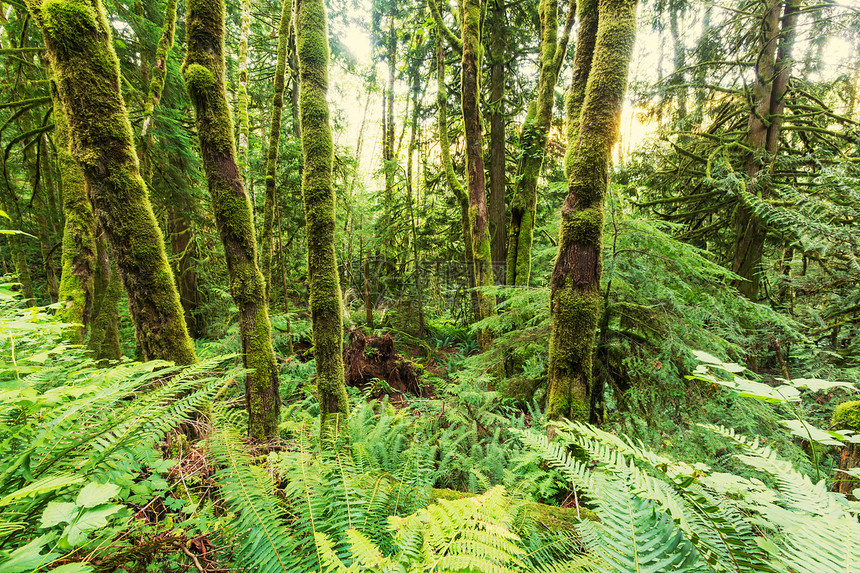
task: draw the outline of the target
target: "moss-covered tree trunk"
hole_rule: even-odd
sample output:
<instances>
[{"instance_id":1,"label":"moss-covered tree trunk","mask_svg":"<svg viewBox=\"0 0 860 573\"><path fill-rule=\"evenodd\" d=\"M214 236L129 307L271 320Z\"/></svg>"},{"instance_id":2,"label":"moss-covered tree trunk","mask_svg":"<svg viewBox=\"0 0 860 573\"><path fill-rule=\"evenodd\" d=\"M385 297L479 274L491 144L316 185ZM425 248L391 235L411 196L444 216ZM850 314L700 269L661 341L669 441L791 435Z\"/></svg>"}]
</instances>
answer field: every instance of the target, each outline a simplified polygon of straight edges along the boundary
<instances>
[{"instance_id":1,"label":"moss-covered tree trunk","mask_svg":"<svg viewBox=\"0 0 860 573\"><path fill-rule=\"evenodd\" d=\"M482 290L493 285L492 262L482 143L482 129L479 105L482 44L481 39L482 9L480 0L463 0L462 43L463 47L461 91L466 153L466 167L469 202L469 218L475 274L475 285L478 289L478 319L484 319L496 313L495 295ZM492 345L492 334L486 329L477 334L482 350L486 350Z\"/></svg>"},{"instance_id":2,"label":"moss-covered tree trunk","mask_svg":"<svg viewBox=\"0 0 860 573\"><path fill-rule=\"evenodd\" d=\"M469 266L468 274L469 288L475 288L474 273L471 232L469 222L469 197L465 188L454 170L450 149L447 115L447 95L445 53L442 38L441 27L437 19L436 30L437 82L437 110L440 151L444 172L449 186L453 192L460 207L461 217L462 236L464 241L464 259ZM477 300L475 296L473 303L473 312L477 315ZM436 0L430 0L431 4Z\"/></svg>"},{"instance_id":3,"label":"moss-covered tree trunk","mask_svg":"<svg viewBox=\"0 0 860 573\"><path fill-rule=\"evenodd\" d=\"M490 125L489 168L490 189L488 206L492 237L491 253L494 269L500 268L506 261L507 234L506 215L506 163L505 88L506 76L505 69L507 32L506 21L506 8L503 0L490 0L488 9L489 47L488 61L490 70L490 108L488 112ZM500 272L497 277L504 284L506 276Z\"/></svg>"},{"instance_id":4,"label":"moss-covered tree trunk","mask_svg":"<svg viewBox=\"0 0 860 573\"><path fill-rule=\"evenodd\" d=\"M586 422L589 418L593 346L602 304L599 289L602 262L601 251L603 220L603 200L607 187L612 148L618 137L621 110L636 27L636 0L584 0L579 3L580 28L574 65L573 85L567 95L568 149L564 163L570 191L563 204L558 256L552 273L550 306L551 324L548 377L548 419L555 420L565 417Z\"/></svg>"},{"instance_id":5,"label":"moss-covered tree trunk","mask_svg":"<svg viewBox=\"0 0 860 573\"><path fill-rule=\"evenodd\" d=\"M103 236L97 240L97 262L95 270L94 287L95 297L91 320L90 335L87 343L87 347L95 358L100 361L117 360L121 358L121 352L119 336L119 304L122 294L122 286L120 277L111 261L107 243Z\"/></svg>"},{"instance_id":6,"label":"moss-covered tree trunk","mask_svg":"<svg viewBox=\"0 0 860 573\"><path fill-rule=\"evenodd\" d=\"M62 269L59 290L59 308L56 314L61 321L81 326L70 327L64 334L70 341L79 344L83 343L90 321L94 299L94 278L97 250L95 238L96 221L88 195L83 175L71 154L67 118L58 94L54 96L55 144L62 188L63 206L65 220L62 249Z\"/></svg>"},{"instance_id":7,"label":"moss-covered tree trunk","mask_svg":"<svg viewBox=\"0 0 860 573\"><path fill-rule=\"evenodd\" d=\"M333 147L327 98L329 50L325 7L323 0L297 0L296 16L297 48L299 62L300 92L299 106L304 164L302 189L306 221L306 234L308 246L308 271L313 333L314 358L316 362L318 395L320 406L321 430L324 434L337 428L348 411L348 398L346 393L342 352L342 301L334 245L335 215L335 198L332 179Z\"/></svg>"},{"instance_id":8,"label":"moss-covered tree trunk","mask_svg":"<svg viewBox=\"0 0 860 573\"><path fill-rule=\"evenodd\" d=\"M250 203L237 166L232 120L226 94L224 51L224 0L188 0L187 5L187 53L183 68L185 83L194 107L201 152L216 221L225 250L232 297L238 309L240 333L244 364L251 370L245 380L245 399L248 412L249 436L258 439L271 438L276 434L280 416L279 373L271 341L271 328L266 297L266 284L257 264L256 243Z\"/></svg>"},{"instance_id":9,"label":"moss-covered tree trunk","mask_svg":"<svg viewBox=\"0 0 860 573\"><path fill-rule=\"evenodd\" d=\"M166 256L163 239L152 210L133 145L131 128L120 91L119 65L113 48L112 37L100 0L28 0L28 8L42 31L58 92L68 116L72 152L84 174L98 219L104 228L129 298L129 305L143 359L161 358L181 364L196 362L192 341L187 332L178 295Z\"/></svg>"},{"instance_id":10,"label":"moss-covered tree trunk","mask_svg":"<svg viewBox=\"0 0 860 573\"><path fill-rule=\"evenodd\" d=\"M276 191L277 181L277 168L279 145L281 131L287 50L292 17L292 0L283 0L278 36L278 46L274 84L274 92L266 163L265 196L261 237L261 267L266 282L267 300L271 292L271 265L273 250L273 233L275 206L277 199ZM284 292L285 299L288 294Z\"/></svg>"},{"instance_id":11,"label":"moss-covered tree trunk","mask_svg":"<svg viewBox=\"0 0 860 573\"><path fill-rule=\"evenodd\" d=\"M520 145L520 158L517 171L516 184L511 203L511 215L508 233L507 264L507 284L514 286L529 286L531 258L537 201L537 182L545 153L555 99L555 89L561 67L566 53L575 12L573 2L566 19L562 35L558 39L558 0L541 0L539 7L541 34L539 64L539 81L536 101L530 106L522 129Z\"/></svg>"},{"instance_id":12,"label":"moss-covered tree trunk","mask_svg":"<svg viewBox=\"0 0 860 573\"><path fill-rule=\"evenodd\" d=\"M144 119L141 131L141 137L146 137L152 122L152 117L162 95L166 78L168 57L173 44L175 27L177 0L167 0L162 31L157 47L154 67L152 69L147 97L144 107Z\"/></svg>"},{"instance_id":13,"label":"moss-covered tree trunk","mask_svg":"<svg viewBox=\"0 0 860 573\"><path fill-rule=\"evenodd\" d=\"M389 2L388 29L386 44L386 62L388 69L388 75L386 87L383 95L384 99L383 114L383 146L384 196L383 215L380 221L382 225L379 231L382 241L385 259L392 259L395 251L395 243L393 233L393 212L395 208L395 176L398 169L395 147L394 88L395 84L397 59L397 32L395 28L395 20L396 2ZM386 265L386 274L389 270L389 265Z\"/></svg>"},{"instance_id":14,"label":"moss-covered tree trunk","mask_svg":"<svg viewBox=\"0 0 860 573\"><path fill-rule=\"evenodd\" d=\"M239 171L246 185L248 181L249 142L250 128L248 110L248 39L250 32L250 0L240 0L241 11L240 28L240 37L238 59L238 79L237 94L238 120L238 159Z\"/></svg>"},{"instance_id":15,"label":"moss-covered tree trunk","mask_svg":"<svg viewBox=\"0 0 860 573\"><path fill-rule=\"evenodd\" d=\"M759 43L755 69L756 75L752 101L754 107L750 115L746 144L750 150L745 167L749 191L766 199L771 193L769 186L769 171L779 147L779 139L786 94L792 65L791 54L796 34L795 30L800 7L800 0L768 0L764 7L758 35ZM761 218L746 203L742 202L737 209L735 217L736 239L731 269L742 278L736 285L741 293L754 301L759 297L761 262L767 230Z\"/></svg>"}]
</instances>

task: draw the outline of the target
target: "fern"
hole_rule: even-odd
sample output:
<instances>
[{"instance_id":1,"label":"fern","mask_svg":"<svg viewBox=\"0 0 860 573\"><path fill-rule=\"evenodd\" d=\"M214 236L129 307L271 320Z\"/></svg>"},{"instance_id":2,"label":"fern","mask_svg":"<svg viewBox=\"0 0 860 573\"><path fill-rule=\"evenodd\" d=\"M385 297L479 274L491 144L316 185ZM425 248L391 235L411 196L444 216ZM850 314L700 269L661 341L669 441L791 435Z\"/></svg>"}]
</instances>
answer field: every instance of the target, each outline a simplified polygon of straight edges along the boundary
<instances>
[{"instance_id":1,"label":"fern","mask_svg":"<svg viewBox=\"0 0 860 573\"><path fill-rule=\"evenodd\" d=\"M267 573L301 571L289 559L297 544L281 523L285 510L273 494L274 484L251 460L239 439L239 432L234 428L228 426L217 429L209 439L209 447L214 459L225 467L216 476L224 500L228 508L236 515L232 528L238 545L237 554L239 563L251 570Z\"/></svg>"}]
</instances>

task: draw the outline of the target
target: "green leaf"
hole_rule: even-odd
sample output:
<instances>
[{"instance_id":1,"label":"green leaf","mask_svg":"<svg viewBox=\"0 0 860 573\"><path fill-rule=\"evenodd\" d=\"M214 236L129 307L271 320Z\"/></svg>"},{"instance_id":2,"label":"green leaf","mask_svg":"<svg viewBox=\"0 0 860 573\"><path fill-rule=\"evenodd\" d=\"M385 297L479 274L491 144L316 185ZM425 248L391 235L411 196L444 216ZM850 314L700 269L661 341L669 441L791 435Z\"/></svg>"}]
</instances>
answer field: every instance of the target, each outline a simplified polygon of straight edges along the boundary
<instances>
[{"instance_id":1,"label":"green leaf","mask_svg":"<svg viewBox=\"0 0 860 573\"><path fill-rule=\"evenodd\" d=\"M811 440L824 445L842 446L843 442L835 438L833 433L824 431L809 424L809 423L798 420L782 420L783 424L790 429L793 434L807 441Z\"/></svg>"},{"instance_id":2,"label":"green leaf","mask_svg":"<svg viewBox=\"0 0 860 573\"><path fill-rule=\"evenodd\" d=\"M51 570L51 573L89 573L93 571L93 569L90 565L80 562L72 563L66 564Z\"/></svg>"},{"instance_id":3,"label":"green leaf","mask_svg":"<svg viewBox=\"0 0 860 573\"><path fill-rule=\"evenodd\" d=\"M85 538L88 532L107 526L108 522L107 518L117 512L125 506L112 504L110 505L100 506L86 512L77 519L73 524L66 527L63 533L63 539L70 547L74 547Z\"/></svg>"},{"instance_id":4,"label":"green leaf","mask_svg":"<svg viewBox=\"0 0 860 573\"><path fill-rule=\"evenodd\" d=\"M800 378L792 380L792 384L798 387L805 387L814 392L840 387L852 390L856 390L856 387L852 383L833 381L828 381L820 379L811 379Z\"/></svg>"},{"instance_id":5,"label":"green leaf","mask_svg":"<svg viewBox=\"0 0 860 573\"><path fill-rule=\"evenodd\" d=\"M40 526L42 528L50 527L62 523L71 523L77 515L79 511L78 507L74 503L68 502L50 502L45 509L41 517Z\"/></svg>"},{"instance_id":6,"label":"green leaf","mask_svg":"<svg viewBox=\"0 0 860 573\"><path fill-rule=\"evenodd\" d=\"M13 501L31 495L43 493L82 482L82 477L65 474L53 476L40 480L16 491L0 499L0 507L7 505Z\"/></svg>"},{"instance_id":7,"label":"green leaf","mask_svg":"<svg viewBox=\"0 0 860 573\"><path fill-rule=\"evenodd\" d=\"M86 508L94 507L105 503L118 494L121 488L113 483L102 484L94 483L88 483L81 491L78 496L76 501L76 505Z\"/></svg>"},{"instance_id":8,"label":"green leaf","mask_svg":"<svg viewBox=\"0 0 860 573\"><path fill-rule=\"evenodd\" d=\"M54 535L43 535L33 540L27 544L13 551L10 555L8 559L0 564L0 571L7 573L14 573L29 572L58 558L61 555L53 553L41 554L41 548L53 539Z\"/></svg>"}]
</instances>

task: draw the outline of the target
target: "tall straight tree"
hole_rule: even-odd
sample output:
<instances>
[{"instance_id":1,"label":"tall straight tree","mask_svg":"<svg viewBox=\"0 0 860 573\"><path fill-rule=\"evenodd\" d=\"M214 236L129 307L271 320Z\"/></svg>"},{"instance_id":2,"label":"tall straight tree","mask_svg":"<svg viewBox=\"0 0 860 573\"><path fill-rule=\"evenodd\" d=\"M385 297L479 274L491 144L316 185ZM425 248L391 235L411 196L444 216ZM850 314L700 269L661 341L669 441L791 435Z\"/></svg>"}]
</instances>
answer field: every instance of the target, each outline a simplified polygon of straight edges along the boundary
<instances>
[{"instance_id":1,"label":"tall straight tree","mask_svg":"<svg viewBox=\"0 0 860 573\"><path fill-rule=\"evenodd\" d=\"M232 297L238 308L241 341L244 365L252 370L245 379L245 394L250 436L257 439L271 438L276 434L280 416L279 373L272 345L265 282L257 263L256 242L250 203L237 165L232 120L226 94L224 51L224 4L222 0L188 0L187 5L187 55L182 70L188 92L195 108L196 122L201 152L216 221L225 250Z\"/></svg>"},{"instance_id":2,"label":"tall straight tree","mask_svg":"<svg viewBox=\"0 0 860 573\"><path fill-rule=\"evenodd\" d=\"M271 265L273 250L273 231L277 185L277 167L282 118L285 84L285 74L288 42L292 19L292 0L283 0L282 11L279 25L277 54L269 138L266 163L265 194L261 243L261 268L266 282L267 294L271 292ZM288 293L284 292L285 300Z\"/></svg>"},{"instance_id":3,"label":"tall straight tree","mask_svg":"<svg viewBox=\"0 0 860 573\"><path fill-rule=\"evenodd\" d=\"M585 421L589 420L592 379L592 355L596 329L602 306L599 290L602 260L603 201L607 187L612 148L618 137L621 110L636 27L636 0L581 0L579 7L580 26L573 70L573 84L566 98L568 149L564 164L570 192L563 203L558 255L552 272L550 305L551 325L548 377L548 419L555 420L565 417Z\"/></svg>"},{"instance_id":4,"label":"tall straight tree","mask_svg":"<svg viewBox=\"0 0 860 573\"><path fill-rule=\"evenodd\" d=\"M129 306L142 359L160 358L187 365L196 361L193 345L187 331L177 291L164 248L164 243L149 201L148 190L141 176L127 113L120 91L119 65L113 46L112 35L100 0L27 0L28 9L41 29L59 95L67 114L74 157L83 171L97 216L105 231L129 298Z\"/></svg>"},{"instance_id":5,"label":"tall straight tree","mask_svg":"<svg viewBox=\"0 0 860 573\"><path fill-rule=\"evenodd\" d=\"M762 5L764 9L759 23L756 65L756 79L752 92L753 108L750 113L746 145L748 150L745 168L750 190L765 198L770 195L767 169L773 162L778 150L789 77L792 65L791 54L796 34L796 25L801 6L800 0L769 0ZM760 218L749 205L742 203L737 207L735 218L736 236L733 257L732 270L742 278L736 286L742 294L753 300L758 299L760 280L759 275L763 249L767 230Z\"/></svg>"},{"instance_id":6,"label":"tall straight tree","mask_svg":"<svg viewBox=\"0 0 860 573\"><path fill-rule=\"evenodd\" d=\"M495 295L487 293L483 288L493 286L492 262L484 167L481 120L479 107L482 46L481 40L482 0L463 0L462 42L462 71L461 90L466 152L466 167L469 202L469 220L478 300L478 319L484 319L496 313ZM485 329L478 336L482 350L488 349L492 342L492 334Z\"/></svg>"},{"instance_id":7,"label":"tall straight tree","mask_svg":"<svg viewBox=\"0 0 860 573\"><path fill-rule=\"evenodd\" d=\"M460 207L461 217L462 235L464 243L465 262L471 266L473 259L471 233L469 222L469 197L464 186L454 170L453 163L450 152L450 146L448 130L448 115L447 106L448 94L446 80L446 74L445 51L443 43L444 32L445 28L440 16L434 18L436 22L436 36L437 88L437 111L440 152L446 179ZM474 287L474 273L472 268L468 277L470 289ZM428 0L431 7L436 6L436 0ZM438 7L434 12L438 15Z\"/></svg>"},{"instance_id":8,"label":"tall straight tree","mask_svg":"<svg viewBox=\"0 0 860 573\"><path fill-rule=\"evenodd\" d=\"M505 112L506 52L507 31L506 20L506 8L504 0L488 0L487 16L488 40L489 47L488 58L490 82L489 119L490 126L489 169L490 188L488 205L490 224L492 228L492 242L491 247L493 266L504 264L506 260L507 227L505 219L506 197L506 158L505 154L506 140ZM507 278L503 275L498 277L503 284Z\"/></svg>"},{"instance_id":9,"label":"tall straight tree","mask_svg":"<svg viewBox=\"0 0 860 573\"><path fill-rule=\"evenodd\" d=\"M306 234L308 246L308 271L314 347L322 434L337 428L348 412L348 400L345 385L342 351L342 300L335 251L335 197L332 178L333 146L327 98L329 50L326 13L323 0L297 0L296 16L297 48L299 62L301 139L304 162L302 189L306 221Z\"/></svg>"},{"instance_id":10,"label":"tall straight tree","mask_svg":"<svg viewBox=\"0 0 860 573\"><path fill-rule=\"evenodd\" d=\"M575 3L571 3L561 37L558 39L558 0L540 0L539 9L541 33L539 61L539 81L536 101L531 104L522 129L520 145L520 158L517 171L516 183L511 204L511 215L508 236L507 263L507 284L514 286L529 286L531 266L531 255L537 203L537 182L545 153L555 100L555 89L561 67L566 53L575 13Z\"/></svg>"}]
</instances>

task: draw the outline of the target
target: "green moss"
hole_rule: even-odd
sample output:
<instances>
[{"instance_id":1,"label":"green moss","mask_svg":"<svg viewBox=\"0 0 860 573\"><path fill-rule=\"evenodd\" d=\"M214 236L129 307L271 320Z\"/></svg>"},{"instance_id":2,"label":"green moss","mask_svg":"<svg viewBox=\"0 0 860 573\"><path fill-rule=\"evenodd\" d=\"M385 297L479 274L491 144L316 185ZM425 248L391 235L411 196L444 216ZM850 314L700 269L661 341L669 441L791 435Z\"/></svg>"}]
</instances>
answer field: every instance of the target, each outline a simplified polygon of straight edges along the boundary
<instances>
[{"instance_id":1,"label":"green moss","mask_svg":"<svg viewBox=\"0 0 860 573\"><path fill-rule=\"evenodd\" d=\"M195 107L195 117L203 162L216 221L227 258L231 295L238 309L240 333L244 363L251 371L245 379L245 399L248 415L250 436L260 440L270 439L276 434L280 416L278 368L271 341L271 332L265 281L257 263L256 243L251 205L238 169L231 116L226 94L224 71L224 6L222 0L190 0L188 10L187 43L188 49L183 68L183 74L188 92Z\"/></svg>"},{"instance_id":2,"label":"green moss","mask_svg":"<svg viewBox=\"0 0 860 573\"><path fill-rule=\"evenodd\" d=\"M114 52L110 27L107 22L100 1L28 0L28 6L34 19L42 30L59 97L68 116L73 153L91 191L95 211L111 245L111 250L129 294L129 306L144 359L162 358L186 365L196 360L192 344L187 332L178 295L170 273L162 237L148 200L147 188L141 178L130 125L120 91L119 63Z\"/></svg>"},{"instance_id":3,"label":"green moss","mask_svg":"<svg viewBox=\"0 0 860 573\"><path fill-rule=\"evenodd\" d=\"M860 400L842 403L838 405L834 411L831 423L832 427L839 429L848 429L856 432L860 432Z\"/></svg>"},{"instance_id":4,"label":"green moss","mask_svg":"<svg viewBox=\"0 0 860 573\"><path fill-rule=\"evenodd\" d=\"M338 428L348 411L348 399L345 386L342 353L342 302L334 247L335 201L332 177L333 147L327 100L329 51L325 7L322 0L298 0L296 22L300 85L300 115L304 164L302 190L306 221L310 302L313 326L314 355L316 363L318 396L320 404L321 430L324 439Z\"/></svg>"},{"instance_id":5,"label":"green moss","mask_svg":"<svg viewBox=\"0 0 860 573\"><path fill-rule=\"evenodd\" d=\"M265 196L263 212L263 223L261 235L261 268L266 285L267 300L269 300L271 291L271 263L273 251L273 230L276 199L276 185L278 154L285 82L286 59L288 44L288 39L292 15L292 0L284 0L282 4L282 10L280 22L276 68L274 82L274 91L266 163Z\"/></svg>"},{"instance_id":6,"label":"green moss","mask_svg":"<svg viewBox=\"0 0 860 573\"><path fill-rule=\"evenodd\" d=\"M606 191L611 150L617 138L620 113L635 30L635 0L597 3L593 0L580 2L580 30L573 76L574 81L566 101L568 129L568 149L565 164L570 190L563 206L558 255L553 273L551 297L551 329L548 377L549 419L566 417L588 421L592 376L592 351L602 303L599 291L603 217L603 198Z\"/></svg>"}]
</instances>

